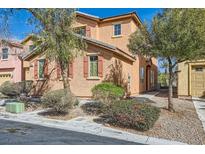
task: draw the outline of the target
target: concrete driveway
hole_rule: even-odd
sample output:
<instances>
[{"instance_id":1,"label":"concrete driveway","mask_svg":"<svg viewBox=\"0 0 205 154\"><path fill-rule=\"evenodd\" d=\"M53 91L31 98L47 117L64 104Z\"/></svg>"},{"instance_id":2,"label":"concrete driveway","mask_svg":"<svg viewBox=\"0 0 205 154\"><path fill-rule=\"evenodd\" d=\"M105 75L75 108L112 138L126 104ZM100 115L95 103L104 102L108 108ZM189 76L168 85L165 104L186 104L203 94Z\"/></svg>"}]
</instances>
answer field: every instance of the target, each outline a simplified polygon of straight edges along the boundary
<instances>
[{"instance_id":1,"label":"concrete driveway","mask_svg":"<svg viewBox=\"0 0 205 154\"><path fill-rule=\"evenodd\" d=\"M26 123L16 122L4 120L0 120L0 145L66 145L64 144L71 145L133 145L131 144L136 145L139 143L130 142L111 138L98 136L90 134L83 133L72 131L53 128L52 128L36 125Z\"/></svg>"}]
</instances>

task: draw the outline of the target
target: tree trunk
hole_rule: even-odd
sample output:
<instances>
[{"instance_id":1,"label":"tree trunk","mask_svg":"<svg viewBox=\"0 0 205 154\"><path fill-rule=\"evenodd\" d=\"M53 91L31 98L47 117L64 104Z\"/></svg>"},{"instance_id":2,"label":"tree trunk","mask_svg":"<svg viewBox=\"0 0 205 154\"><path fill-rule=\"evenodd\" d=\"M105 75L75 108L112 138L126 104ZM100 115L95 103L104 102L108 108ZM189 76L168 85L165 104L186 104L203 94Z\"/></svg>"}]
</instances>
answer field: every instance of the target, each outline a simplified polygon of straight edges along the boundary
<instances>
[{"instance_id":1,"label":"tree trunk","mask_svg":"<svg viewBox=\"0 0 205 154\"><path fill-rule=\"evenodd\" d=\"M69 103L69 107L70 109L74 107L73 106L76 101L76 99L72 93L70 87L70 85L68 77L68 68L63 66L62 62L61 64L60 62L61 67L60 65L61 69L61 73L63 82L64 91L65 95L65 100L66 98L67 103Z\"/></svg>"},{"instance_id":2,"label":"tree trunk","mask_svg":"<svg viewBox=\"0 0 205 154\"><path fill-rule=\"evenodd\" d=\"M169 62L169 83L168 98L168 109L170 112L174 112L175 111L173 105L173 77L174 79L173 72L172 63L170 59L168 60Z\"/></svg>"},{"instance_id":3,"label":"tree trunk","mask_svg":"<svg viewBox=\"0 0 205 154\"><path fill-rule=\"evenodd\" d=\"M64 67L62 63L60 62L61 73L63 82L63 86L66 93L69 94L71 93L69 80L68 77L67 73L68 75L67 71L68 69Z\"/></svg>"},{"instance_id":4,"label":"tree trunk","mask_svg":"<svg viewBox=\"0 0 205 154\"><path fill-rule=\"evenodd\" d=\"M168 98L168 110L172 112L174 112L173 101L173 87L172 83L173 85L172 79L169 79L169 85Z\"/></svg>"},{"instance_id":5,"label":"tree trunk","mask_svg":"<svg viewBox=\"0 0 205 154\"><path fill-rule=\"evenodd\" d=\"M64 89L66 89L70 91L68 92L72 91L70 89L70 85L67 74L66 70L62 70L62 75L63 85Z\"/></svg>"}]
</instances>

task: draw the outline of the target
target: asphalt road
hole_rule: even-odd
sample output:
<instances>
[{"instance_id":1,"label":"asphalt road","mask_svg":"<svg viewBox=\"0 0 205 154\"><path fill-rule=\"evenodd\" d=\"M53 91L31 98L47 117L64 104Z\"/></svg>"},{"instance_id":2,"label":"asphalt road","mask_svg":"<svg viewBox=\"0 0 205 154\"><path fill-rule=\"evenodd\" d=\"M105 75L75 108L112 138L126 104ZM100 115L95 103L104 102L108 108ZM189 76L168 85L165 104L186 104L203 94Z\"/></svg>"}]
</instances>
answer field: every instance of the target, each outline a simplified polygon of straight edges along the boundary
<instances>
[{"instance_id":1,"label":"asphalt road","mask_svg":"<svg viewBox=\"0 0 205 154\"><path fill-rule=\"evenodd\" d=\"M133 145L133 144L137 145L137 143L124 141L112 138L104 137L83 133L65 130L53 128L46 127L24 123L8 121L4 120L0 120L0 145Z\"/></svg>"}]
</instances>

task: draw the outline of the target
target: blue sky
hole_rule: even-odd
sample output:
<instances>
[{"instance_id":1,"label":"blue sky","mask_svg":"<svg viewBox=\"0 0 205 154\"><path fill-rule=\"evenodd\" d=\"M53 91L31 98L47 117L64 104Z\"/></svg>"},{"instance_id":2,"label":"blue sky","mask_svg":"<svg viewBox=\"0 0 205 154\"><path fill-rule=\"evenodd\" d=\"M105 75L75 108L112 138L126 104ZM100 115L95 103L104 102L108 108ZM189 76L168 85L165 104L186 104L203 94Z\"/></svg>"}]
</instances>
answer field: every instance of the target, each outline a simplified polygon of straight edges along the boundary
<instances>
[{"instance_id":1,"label":"blue sky","mask_svg":"<svg viewBox=\"0 0 205 154\"><path fill-rule=\"evenodd\" d=\"M147 22L151 21L152 17L160 11L160 9L154 8L144 9L140 8L108 8L94 8L96 9L90 8L80 8L79 11L94 15L101 17L105 17L122 14L125 13L136 11L138 15L143 22L145 21ZM9 21L10 26L10 30L11 38L15 39L16 40L21 40L23 39L34 30L34 26L28 24L27 21L30 16L31 15L27 12L23 10L21 11L20 11L10 18L10 23Z\"/></svg>"}]
</instances>

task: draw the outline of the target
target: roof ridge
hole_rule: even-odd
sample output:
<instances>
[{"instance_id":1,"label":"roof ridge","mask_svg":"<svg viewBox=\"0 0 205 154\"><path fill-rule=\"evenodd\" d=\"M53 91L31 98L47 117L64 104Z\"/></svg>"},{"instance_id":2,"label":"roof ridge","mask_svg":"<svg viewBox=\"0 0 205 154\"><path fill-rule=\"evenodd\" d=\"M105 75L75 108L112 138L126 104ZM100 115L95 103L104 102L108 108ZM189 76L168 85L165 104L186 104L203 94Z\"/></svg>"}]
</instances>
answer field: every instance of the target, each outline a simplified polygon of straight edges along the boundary
<instances>
[{"instance_id":1,"label":"roof ridge","mask_svg":"<svg viewBox=\"0 0 205 154\"><path fill-rule=\"evenodd\" d=\"M123 13L109 16L102 18L101 17L102 21L104 19L111 18L119 16L129 15L130 14L134 14L132 13L136 14L136 11L130 11L132 12Z\"/></svg>"},{"instance_id":2,"label":"roof ridge","mask_svg":"<svg viewBox=\"0 0 205 154\"><path fill-rule=\"evenodd\" d=\"M132 14L136 14L137 16L137 12L136 11L132 11L125 13L118 14L114 15L112 15L105 17L101 17L87 13L79 11L76 11L76 13L77 13L85 15L92 17L97 18L101 20L103 20L109 18L113 18L113 17L127 15Z\"/></svg>"},{"instance_id":3,"label":"roof ridge","mask_svg":"<svg viewBox=\"0 0 205 154\"><path fill-rule=\"evenodd\" d=\"M108 19L109 21L110 18L121 17L131 15L129 16L135 15L140 25L141 24L142 24L141 18L138 16L137 11L138 10L133 11L135 10L128 12L127 13L123 13L115 15L113 15L101 18L101 17L93 15L79 11L75 11L78 13L82 15L84 15L91 18L94 18L94 20L101 21L107 20Z\"/></svg>"},{"instance_id":4,"label":"roof ridge","mask_svg":"<svg viewBox=\"0 0 205 154\"><path fill-rule=\"evenodd\" d=\"M95 18L102 19L98 16L97 16L83 12L79 11L76 11L76 13L77 13L88 16Z\"/></svg>"}]
</instances>

